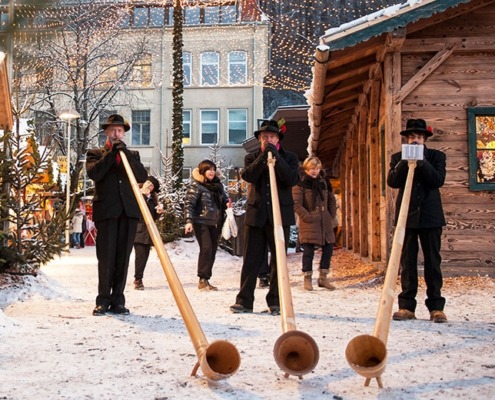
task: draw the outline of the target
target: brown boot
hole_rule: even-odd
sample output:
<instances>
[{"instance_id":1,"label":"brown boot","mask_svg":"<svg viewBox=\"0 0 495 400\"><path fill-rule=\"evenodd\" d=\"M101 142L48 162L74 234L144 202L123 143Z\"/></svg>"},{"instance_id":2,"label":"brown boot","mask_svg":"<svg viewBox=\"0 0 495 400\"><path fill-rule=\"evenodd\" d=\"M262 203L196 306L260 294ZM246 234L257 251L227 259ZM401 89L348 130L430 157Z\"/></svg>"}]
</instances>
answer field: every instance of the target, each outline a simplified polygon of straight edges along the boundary
<instances>
[{"instance_id":1,"label":"brown boot","mask_svg":"<svg viewBox=\"0 0 495 400\"><path fill-rule=\"evenodd\" d=\"M198 289L201 291L215 291L219 290L215 286L211 285L207 279L200 279L198 285Z\"/></svg>"},{"instance_id":2,"label":"brown boot","mask_svg":"<svg viewBox=\"0 0 495 400\"><path fill-rule=\"evenodd\" d=\"M304 277L304 290L311 291L313 290L312 281L312 271L308 271L303 273Z\"/></svg>"},{"instance_id":3,"label":"brown boot","mask_svg":"<svg viewBox=\"0 0 495 400\"><path fill-rule=\"evenodd\" d=\"M321 287L325 288L329 290L335 290L336 288L332 285L331 285L327 276L329 274L329 270L327 269L320 269L320 274L318 280L318 286Z\"/></svg>"}]
</instances>

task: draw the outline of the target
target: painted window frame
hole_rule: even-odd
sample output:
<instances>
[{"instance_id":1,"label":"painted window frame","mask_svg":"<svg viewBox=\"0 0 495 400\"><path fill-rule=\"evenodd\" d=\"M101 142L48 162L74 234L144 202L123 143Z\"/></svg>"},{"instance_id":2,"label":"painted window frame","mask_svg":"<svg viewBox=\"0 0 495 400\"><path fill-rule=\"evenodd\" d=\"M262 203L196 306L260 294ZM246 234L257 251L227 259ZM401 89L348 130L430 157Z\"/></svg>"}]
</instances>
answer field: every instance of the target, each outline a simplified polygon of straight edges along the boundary
<instances>
[{"instance_id":1,"label":"painted window frame","mask_svg":"<svg viewBox=\"0 0 495 400\"><path fill-rule=\"evenodd\" d=\"M245 108L231 108L233 109L228 109L227 121L228 127L228 136L227 140L229 145L242 145L242 143L246 140L247 136L248 113L248 110ZM244 137L242 141L238 143L233 141L231 138L231 130L233 130L233 124L237 124L238 125L243 123L244 125ZM236 120L231 118L231 114L235 112L239 112L241 111L245 112L244 113L244 120Z\"/></svg>"},{"instance_id":2,"label":"painted window frame","mask_svg":"<svg viewBox=\"0 0 495 400\"><path fill-rule=\"evenodd\" d=\"M232 51L228 53L228 77L230 85L247 85L247 51ZM245 57L242 61L237 60L232 60L232 58L237 55L241 55Z\"/></svg>"},{"instance_id":3,"label":"painted window frame","mask_svg":"<svg viewBox=\"0 0 495 400\"><path fill-rule=\"evenodd\" d=\"M201 86L218 86L219 84L220 55L217 51L208 51L201 53L201 64L200 68L201 74ZM209 56L214 56L216 57L216 61L205 60ZM211 78L207 82L207 78ZM205 71L212 72L211 74ZM214 74L212 73L217 72Z\"/></svg>"},{"instance_id":4,"label":"painted window frame","mask_svg":"<svg viewBox=\"0 0 495 400\"><path fill-rule=\"evenodd\" d=\"M473 191L483 191L481 190L495 191L495 107L473 107L467 109L468 125L469 172L469 189Z\"/></svg>"},{"instance_id":5,"label":"painted window frame","mask_svg":"<svg viewBox=\"0 0 495 400\"><path fill-rule=\"evenodd\" d=\"M184 146L188 146L192 144L192 110L190 109L184 109L182 112L182 118L183 122L182 124L183 128L183 132L182 143ZM189 118L186 118L186 114L188 114ZM186 133L188 133L188 135L186 138ZM188 127L188 130L185 128Z\"/></svg>"},{"instance_id":6,"label":"painted window frame","mask_svg":"<svg viewBox=\"0 0 495 400\"><path fill-rule=\"evenodd\" d=\"M188 87L192 85L192 53L187 51L183 51L182 55L183 67L183 83L184 87Z\"/></svg>"},{"instance_id":7,"label":"painted window frame","mask_svg":"<svg viewBox=\"0 0 495 400\"><path fill-rule=\"evenodd\" d=\"M200 139L201 145L212 145L219 142L219 138L220 134L219 132L220 122L220 109L200 109ZM216 132L214 133L216 136L216 140L209 142L204 141L205 129L205 125L216 125ZM216 120L206 120L204 117L205 113L212 113L212 112L216 113ZM208 132L207 134L209 135L213 134Z\"/></svg>"},{"instance_id":8,"label":"painted window frame","mask_svg":"<svg viewBox=\"0 0 495 400\"><path fill-rule=\"evenodd\" d=\"M131 140L132 146L149 146L151 142L151 110L132 110ZM143 133L148 135L148 143L143 143ZM142 129L147 126L147 132L146 131ZM142 117L147 115L147 119Z\"/></svg>"}]
</instances>

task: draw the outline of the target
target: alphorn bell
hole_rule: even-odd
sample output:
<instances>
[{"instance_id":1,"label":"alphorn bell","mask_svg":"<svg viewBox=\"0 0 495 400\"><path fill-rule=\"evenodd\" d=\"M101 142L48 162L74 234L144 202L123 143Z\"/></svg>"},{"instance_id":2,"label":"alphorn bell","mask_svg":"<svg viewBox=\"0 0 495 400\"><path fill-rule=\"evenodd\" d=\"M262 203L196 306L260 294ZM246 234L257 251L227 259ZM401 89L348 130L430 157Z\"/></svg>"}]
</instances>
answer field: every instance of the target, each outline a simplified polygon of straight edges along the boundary
<instances>
[{"instance_id":1,"label":"alphorn bell","mask_svg":"<svg viewBox=\"0 0 495 400\"><path fill-rule=\"evenodd\" d=\"M274 166L276 161L271 152L269 152L267 161L269 170L271 196L273 212L274 234L276 254L278 281L278 285L283 334L279 337L274 346L273 352L276 363L285 373L285 378L292 374L301 378L305 374L311 372L317 364L319 359L319 350L317 345L311 336L303 332L297 330L296 326L291 293L289 276L287 267L285 241L283 228Z\"/></svg>"},{"instance_id":2,"label":"alphorn bell","mask_svg":"<svg viewBox=\"0 0 495 400\"><path fill-rule=\"evenodd\" d=\"M396 282L398 274L410 200L414 173L418 160L423 160L423 145L404 145L402 147L402 160L408 160L408 172L397 222L394 234L392 247L381 295L379 307L375 323L373 335L361 335L354 338L349 342L345 352L346 358L351 367L359 374L365 377L365 386L368 386L372 378L376 379L379 387L383 388L381 376L386 367L387 353L386 347L392 312Z\"/></svg>"},{"instance_id":3,"label":"alphorn bell","mask_svg":"<svg viewBox=\"0 0 495 400\"><path fill-rule=\"evenodd\" d=\"M194 346L198 360L192 371L191 375L195 376L199 366L206 377L211 380L218 381L229 377L236 373L240 365L240 355L236 347L228 341L218 340L208 344L206 339L172 264L151 214L140 190L130 165L124 152L120 150L120 155L130 181L135 196L164 271L171 290Z\"/></svg>"}]
</instances>

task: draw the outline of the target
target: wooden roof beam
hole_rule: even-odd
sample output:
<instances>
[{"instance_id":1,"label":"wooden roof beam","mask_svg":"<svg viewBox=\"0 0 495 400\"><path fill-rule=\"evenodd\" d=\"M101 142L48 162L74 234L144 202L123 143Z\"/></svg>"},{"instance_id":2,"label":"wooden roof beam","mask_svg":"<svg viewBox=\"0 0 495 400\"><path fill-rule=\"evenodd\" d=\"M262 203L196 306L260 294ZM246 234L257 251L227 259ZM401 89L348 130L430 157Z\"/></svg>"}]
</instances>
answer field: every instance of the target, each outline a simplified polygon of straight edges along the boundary
<instances>
[{"instance_id":1,"label":"wooden roof beam","mask_svg":"<svg viewBox=\"0 0 495 400\"><path fill-rule=\"evenodd\" d=\"M452 54L454 50L458 43L452 43L447 45L445 49L439 52L426 63L407 83L402 86L394 96L394 100L395 104L401 103L407 95L413 91L417 87L436 69Z\"/></svg>"},{"instance_id":2,"label":"wooden roof beam","mask_svg":"<svg viewBox=\"0 0 495 400\"><path fill-rule=\"evenodd\" d=\"M0 52L0 129L7 130L11 130L13 126L13 116L11 102L10 87L8 78L6 56L4 52Z\"/></svg>"},{"instance_id":3,"label":"wooden roof beam","mask_svg":"<svg viewBox=\"0 0 495 400\"><path fill-rule=\"evenodd\" d=\"M310 107L308 111L309 120L313 122L310 123L310 134L308 138L308 148L307 150L309 155L314 154L318 146L318 142L320 134L321 117L322 113L321 107L323 103L324 98L326 71L327 73L327 64L329 57L329 47L325 45L319 45L316 50L315 56L314 75L311 89L305 94L308 100Z\"/></svg>"}]
</instances>

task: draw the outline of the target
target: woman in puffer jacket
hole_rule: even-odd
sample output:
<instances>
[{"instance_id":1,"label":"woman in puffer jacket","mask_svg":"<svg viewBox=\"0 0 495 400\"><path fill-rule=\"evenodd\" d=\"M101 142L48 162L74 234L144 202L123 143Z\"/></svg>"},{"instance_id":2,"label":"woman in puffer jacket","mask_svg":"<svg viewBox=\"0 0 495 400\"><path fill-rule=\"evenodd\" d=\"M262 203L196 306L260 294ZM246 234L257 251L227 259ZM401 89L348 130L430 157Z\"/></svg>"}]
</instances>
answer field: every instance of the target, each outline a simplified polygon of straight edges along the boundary
<instances>
[{"instance_id":1,"label":"woman in puffer jacket","mask_svg":"<svg viewBox=\"0 0 495 400\"><path fill-rule=\"evenodd\" d=\"M209 283L211 277L219 240L225 216L225 211L228 201L223 185L216 173L217 169L215 164L209 160L202 160L192 173L192 182L186 193L185 200L185 234L194 231L200 250L198 261L197 274L199 278L198 289L203 290L217 290L217 287L213 286Z\"/></svg>"},{"instance_id":2,"label":"woman in puffer jacket","mask_svg":"<svg viewBox=\"0 0 495 400\"><path fill-rule=\"evenodd\" d=\"M328 277L335 238L334 229L334 220L336 213L336 199L324 176L321 161L316 157L308 157L303 164L303 172L300 183L292 188L294 209L298 217L299 239L303 248L302 267L304 278L304 290L313 290L312 281L314 251L317 246L322 248L319 272L318 286L331 290L336 288L330 284Z\"/></svg>"}]
</instances>

